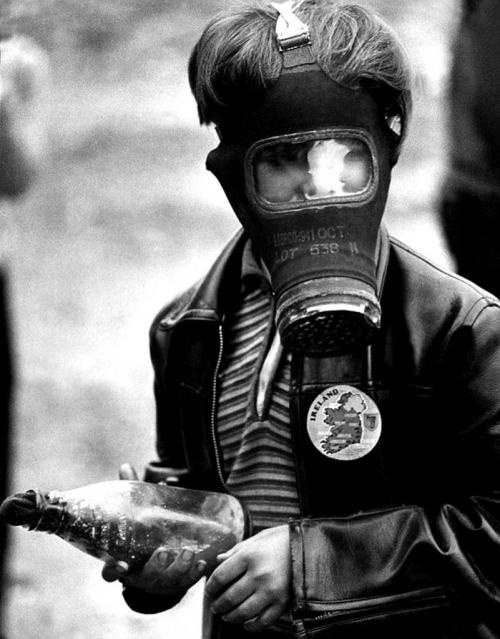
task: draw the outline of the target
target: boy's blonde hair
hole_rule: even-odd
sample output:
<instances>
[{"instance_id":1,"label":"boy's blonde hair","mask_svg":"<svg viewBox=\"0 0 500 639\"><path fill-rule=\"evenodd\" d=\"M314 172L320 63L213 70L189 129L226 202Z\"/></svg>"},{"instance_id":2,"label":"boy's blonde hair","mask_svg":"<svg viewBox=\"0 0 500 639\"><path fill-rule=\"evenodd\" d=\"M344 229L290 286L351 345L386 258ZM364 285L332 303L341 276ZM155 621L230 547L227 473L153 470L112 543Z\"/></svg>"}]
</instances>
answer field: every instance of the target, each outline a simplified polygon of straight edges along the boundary
<instances>
[{"instance_id":1,"label":"boy's blonde hair","mask_svg":"<svg viewBox=\"0 0 500 639\"><path fill-rule=\"evenodd\" d=\"M405 134L411 110L411 92L412 74L406 54L394 31L375 13L359 5L342 3L334 0L303 0L294 4L294 13L310 27L313 53L317 62L330 78L352 89L364 89L373 93L382 104L388 118L397 117L401 120L401 140ZM240 0L212 18L193 49L189 63L189 76L191 88L197 103L200 122L206 124L216 121L221 110L236 108L269 87L280 74L282 59L275 37L275 29L278 12L270 3L257 0Z\"/></svg>"}]
</instances>

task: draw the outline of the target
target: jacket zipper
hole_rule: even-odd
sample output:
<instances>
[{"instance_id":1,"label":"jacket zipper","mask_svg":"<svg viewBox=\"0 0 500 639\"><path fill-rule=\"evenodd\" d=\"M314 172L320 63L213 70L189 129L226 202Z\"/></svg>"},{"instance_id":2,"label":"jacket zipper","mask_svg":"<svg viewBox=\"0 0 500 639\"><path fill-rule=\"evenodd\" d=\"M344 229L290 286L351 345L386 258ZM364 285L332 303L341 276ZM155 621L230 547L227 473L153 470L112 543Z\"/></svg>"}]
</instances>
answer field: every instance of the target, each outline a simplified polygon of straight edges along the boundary
<instances>
[{"instance_id":1,"label":"jacket zipper","mask_svg":"<svg viewBox=\"0 0 500 639\"><path fill-rule=\"evenodd\" d=\"M211 435L214 452L217 471L219 479L223 488L227 492L227 487L224 478L218 445L216 433L216 410L218 375L222 360L223 352L223 333L222 326L220 323L218 327L219 350L213 377L212 390L211 423Z\"/></svg>"},{"instance_id":2,"label":"jacket zipper","mask_svg":"<svg viewBox=\"0 0 500 639\"><path fill-rule=\"evenodd\" d=\"M414 598L414 604L411 608L409 605L400 607L394 606L384 606L382 611L380 609L378 614L385 614L394 610L398 612L412 611L431 606L435 607L439 603L447 602L447 598L445 594L436 592L437 593L425 593ZM327 612L309 617L306 621L316 622L339 617L339 611L335 612ZM365 609L362 611L358 610L354 614L357 618L361 615L370 613ZM414 608L416 603L419 608Z\"/></svg>"}]
</instances>

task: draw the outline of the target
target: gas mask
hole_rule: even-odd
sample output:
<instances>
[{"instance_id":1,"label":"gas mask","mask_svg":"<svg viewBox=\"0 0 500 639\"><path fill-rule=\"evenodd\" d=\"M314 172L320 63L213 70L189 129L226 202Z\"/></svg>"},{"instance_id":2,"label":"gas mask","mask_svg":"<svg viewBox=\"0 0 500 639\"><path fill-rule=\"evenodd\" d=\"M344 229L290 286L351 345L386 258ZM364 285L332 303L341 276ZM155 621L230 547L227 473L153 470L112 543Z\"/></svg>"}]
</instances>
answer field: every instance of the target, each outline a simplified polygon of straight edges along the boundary
<instances>
[{"instance_id":1,"label":"gas mask","mask_svg":"<svg viewBox=\"0 0 500 639\"><path fill-rule=\"evenodd\" d=\"M269 274L276 301L276 323L284 347L311 356L345 353L371 341L381 322L381 307L377 297L376 270L379 231L386 200L398 137L386 123L385 114L370 92L348 88L330 79L312 58L308 28L289 12L279 18L277 24L278 41L284 60L281 74L257 100L247 102L239 109L227 109L216 122L222 142L207 157L207 167L218 178L236 214L249 235Z\"/></svg>"}]
</instances>

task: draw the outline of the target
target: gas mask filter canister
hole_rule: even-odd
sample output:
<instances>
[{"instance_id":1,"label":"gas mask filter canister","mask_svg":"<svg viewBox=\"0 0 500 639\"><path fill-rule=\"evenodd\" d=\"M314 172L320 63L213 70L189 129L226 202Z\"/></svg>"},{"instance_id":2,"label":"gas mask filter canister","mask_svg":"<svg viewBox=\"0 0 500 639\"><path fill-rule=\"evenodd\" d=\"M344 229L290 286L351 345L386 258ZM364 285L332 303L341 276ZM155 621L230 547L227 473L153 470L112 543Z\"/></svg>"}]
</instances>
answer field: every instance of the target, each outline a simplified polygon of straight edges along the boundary
<instances>
[{"instance_id":1,"label":"gas mask filter canister","mask_svg":"<svg viewBox=\"0 0 500 639\"><path fill-rule=\"evenodd\" d=\"M231 204L267 268L275 294L277 328L285 348L313 356L344 353L371 341L381 322L381 307L377 296L376 269L380 225L389 186L395 138L374 98L366 91L349 89L330 79L312 58L308 28L289 12L283 12L277 23L278 42L284 58L282 73L260 99L223 112L216 123L221 134L221 143L207 157L207 167L217 176Z\"/></svg>"}]
</instances>

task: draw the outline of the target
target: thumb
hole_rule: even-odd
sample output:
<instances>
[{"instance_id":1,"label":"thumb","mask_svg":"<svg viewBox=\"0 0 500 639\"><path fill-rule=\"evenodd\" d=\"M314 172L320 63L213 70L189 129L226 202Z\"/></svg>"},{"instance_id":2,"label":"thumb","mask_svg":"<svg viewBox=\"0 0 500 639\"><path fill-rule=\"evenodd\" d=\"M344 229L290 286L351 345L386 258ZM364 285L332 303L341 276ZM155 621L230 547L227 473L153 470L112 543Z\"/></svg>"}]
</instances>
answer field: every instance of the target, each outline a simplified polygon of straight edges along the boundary
<instances>
[{"instance_id":1,"label":"thumb","mask_svg":"<svg viewBox=\"0 0 500 639\"><path fill-rule=\"evenodd\" d=\"M137 473L135 469L130 463L125 463L120 466L119 471L119 480L138 480L139 478Z\"/></svg>"},{"instance_id":2,"label":"thumb","mask_svg":"<svg viewBox=\"0 0 500 639\"><path fill-rule=\"evenodd\" d=\"M221 563L230 557L234 554L236 550L236 546L223 553L219 553L216 557L216 561L220 564Z\"/></svg>"},{"instance_id":3,"label":"thumb","mask_svg":"<svg viewBox=\"0 0 500 639\"><path fill-rule=\"evenodd\" d=\"M129 567L127 563L123 561L118 561L111 559L106 562L103 567L101 572L102 576L105 581L110 582L117 581L128 573Z\"/></svg>"}]
</instances>

